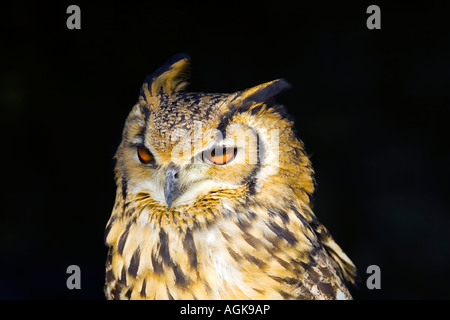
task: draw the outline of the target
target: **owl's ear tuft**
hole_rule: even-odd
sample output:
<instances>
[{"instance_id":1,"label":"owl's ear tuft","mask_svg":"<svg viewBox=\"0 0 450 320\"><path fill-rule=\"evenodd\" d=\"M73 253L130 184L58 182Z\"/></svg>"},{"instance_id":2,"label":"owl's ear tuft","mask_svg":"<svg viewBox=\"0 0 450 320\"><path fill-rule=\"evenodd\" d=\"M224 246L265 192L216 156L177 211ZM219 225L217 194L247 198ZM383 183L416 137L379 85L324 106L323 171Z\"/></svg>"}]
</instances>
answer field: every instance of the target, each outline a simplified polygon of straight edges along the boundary
<instances>
[{"instance_id":1,"label":"owl's ear tuft","mask_svg":"<svg viewBox=\"0 0 450 320\"><path fill-rule=\"evenodd\" d=\"M270 81L236 93L232 95L230 103L225 103L221 105L220 110L225 117L220 126L222 128L226 127L231 115L237 111L240 112L244 112L255 108L270 100L283 91L291 87L291 86L285 79L279 79Z\"/></svg>"},{"instance_id":2,"label":"owl's ear tuft","mask_svg":"<svg viewBox=\"0 0 450 320\"><path fill-rule=\"evenodd\" d=\"M190 56L184 52L173 56L154 72L146 77L142 86L140 94L140 98L144 99L148 102L151 97L156 97L158 94L163 93L170 95L175 92L183 90L187 85L187 79L189 75Z\"/></svg>"},{"instance_id":3,"label":"owl's ear tuft","mask_svg":"<svg viewBox=\"0 0 450 320\"><path fill-rule=\"evenodd\" d=\"M245 90L240 94L237 102L242 106L247 106L250 104L256 104L265 102L271 99L283 91L291 87L291 86L286 80L282 79L278 79L276 80L270 81Z\"/></svg>"}]
</instances>

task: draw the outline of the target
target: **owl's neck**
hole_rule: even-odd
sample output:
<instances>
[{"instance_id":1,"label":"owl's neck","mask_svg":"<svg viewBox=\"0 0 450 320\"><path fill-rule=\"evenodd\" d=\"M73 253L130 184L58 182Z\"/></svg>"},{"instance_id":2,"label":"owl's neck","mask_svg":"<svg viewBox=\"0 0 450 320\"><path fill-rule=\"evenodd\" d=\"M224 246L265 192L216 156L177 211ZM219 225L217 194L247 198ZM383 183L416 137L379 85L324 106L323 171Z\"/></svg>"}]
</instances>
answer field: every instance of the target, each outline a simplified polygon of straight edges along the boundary
<instances>
[{"instance_id":1,"label":"owl's neck","mask_svg":"<svg viewBox=\"0 0 450 320\"><path fill-rule=\"evenodd\" d=\"M230 203L217 200L217 195L209 200L216 199L216 207L210 203L180 210L168 210L152 204L152 198L140 196L128 205L118 205L107 227L106 242L112 249L110 272L118 279L118 286L127 286L134 297L159 298L216 299L251 299L280 298L278 291L270 291L271 296L267 296L267 282L276 287L279 283L264 270L271 269L270 274L285 273L294 258L300 263L307 263L308 252L311 248L307 233L312 233L304 225L308 215L309 207L283 202L282 197L278 204L269 206L253 201ZM305 257L305 261L300 261L298 256Z\"/></svg>"}]
</instances>

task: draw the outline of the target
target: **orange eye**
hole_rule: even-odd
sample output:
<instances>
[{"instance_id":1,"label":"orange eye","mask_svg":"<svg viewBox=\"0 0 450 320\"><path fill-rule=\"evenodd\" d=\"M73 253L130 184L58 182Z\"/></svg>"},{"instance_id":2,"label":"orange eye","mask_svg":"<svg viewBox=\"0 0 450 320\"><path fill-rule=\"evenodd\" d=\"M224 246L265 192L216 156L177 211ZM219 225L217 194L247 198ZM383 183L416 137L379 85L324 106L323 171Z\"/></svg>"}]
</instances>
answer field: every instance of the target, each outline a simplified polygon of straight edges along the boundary
<instances>
[{"instance_id":1,"label":"orange eye","mask_svg":"<svg viewBox=\"0 0 450 320\"><path fill-rule=\"evenodd\" d=\"M229 147L224 147L222 148L215 148L210 151L205 152L204 155L205 158L217 165L223 165L232 161L234 158L237 152L237 148Z\"/></svg>"},{"instance_id":2,"label":"orange eye","mask_svg":"<svg viewBox=\"0 0 450 320\"><path fill-rule=\"evenodd\" d=\"M153 155L151 153L147 148L143 147L138 147L137 150L138 157L141 163L146 164L150 163L153 159Z\"/></svg>"}]
</instances>

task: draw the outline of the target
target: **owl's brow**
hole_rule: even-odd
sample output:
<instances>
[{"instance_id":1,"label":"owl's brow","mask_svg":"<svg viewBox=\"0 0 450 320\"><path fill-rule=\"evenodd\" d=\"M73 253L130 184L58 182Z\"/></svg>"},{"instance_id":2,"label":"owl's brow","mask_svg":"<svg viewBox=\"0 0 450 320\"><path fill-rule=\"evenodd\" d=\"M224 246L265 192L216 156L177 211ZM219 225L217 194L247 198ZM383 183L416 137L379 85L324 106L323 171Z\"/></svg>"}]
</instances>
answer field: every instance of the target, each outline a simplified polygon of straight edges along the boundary
<instances>
[{"instance_id":1,"label":"owl's brow","mask_svg":"<svg viewBox=\"0 0 450 320\"><path fill-rule=\"evenodd\" d=\"M146 131L144 127L140 132L131 139L130 144L131 147L139 147L143 146L148 148L148 146L146 146L145 140L145 135Z\"/></svg>"},{"instance_id":2,"label":"owl's brow","mask_svg":"<svg viewBox=\"0 0 450 320\"><path fill-rule=\"evenodd\" d=\"M236 110L232 110L227 112L223 115L222 116L220 122L217 127L217 130L220 131L224 139L226 136L226 129L234 115L236 114Z\"/></svg>"},{"instance_id":3,"label":"owl's brow","mask_svg":"<svg viewBox=\"0 0 450 320\"><path fill-rule=\"evenodd\" d=\"M144 136L142 131L141 133L140 133L131 139L130 145L136 147L144 145Z\"/></svg>"}]
</instances>

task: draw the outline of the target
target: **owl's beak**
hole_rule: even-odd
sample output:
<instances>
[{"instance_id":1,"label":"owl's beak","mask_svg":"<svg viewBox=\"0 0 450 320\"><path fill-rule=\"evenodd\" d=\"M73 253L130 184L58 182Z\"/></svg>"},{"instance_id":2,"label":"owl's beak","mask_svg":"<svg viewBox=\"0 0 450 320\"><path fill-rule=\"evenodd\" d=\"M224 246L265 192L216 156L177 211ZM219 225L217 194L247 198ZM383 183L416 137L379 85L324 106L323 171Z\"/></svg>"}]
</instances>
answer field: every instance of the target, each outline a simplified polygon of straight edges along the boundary
<instances>
[{"instance_id":1,"label":"owl's beak","mask_svg":"<svg viewBox=\"0 0 450 320\"><path fill-rule=\"evenodd\" d=\"M164 192L165 198L168 208L170 208L174 200L180 195L179 180L179 168L172 164L166 169L166 174L164 186Z\"/></svg>"}]
</instances>

